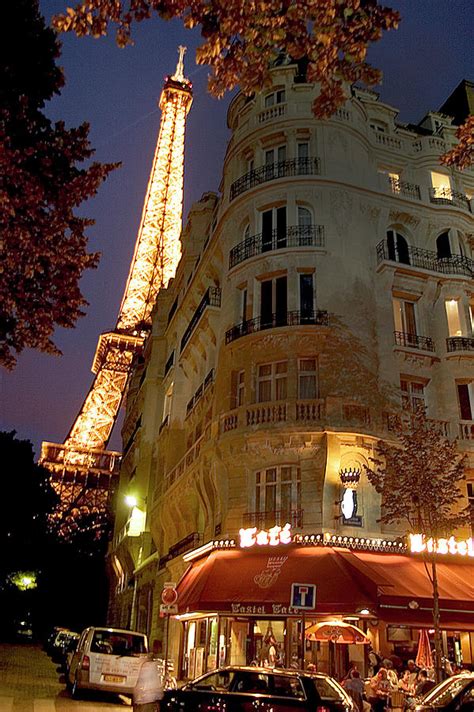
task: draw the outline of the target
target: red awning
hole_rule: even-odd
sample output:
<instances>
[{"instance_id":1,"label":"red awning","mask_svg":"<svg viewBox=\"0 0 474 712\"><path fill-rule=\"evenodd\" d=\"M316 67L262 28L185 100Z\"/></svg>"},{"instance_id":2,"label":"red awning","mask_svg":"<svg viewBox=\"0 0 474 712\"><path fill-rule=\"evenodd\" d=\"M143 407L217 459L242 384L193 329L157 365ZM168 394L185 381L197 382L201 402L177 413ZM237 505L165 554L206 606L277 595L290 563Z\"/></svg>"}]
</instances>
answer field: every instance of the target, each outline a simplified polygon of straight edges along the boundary
<instances>
[{"instance_id":1,"label":"red awning","mask_svg":"<svg viewBox=\"0 0 474 712\"><path fill-rule=\"evenodd\" d=\"M338 550L340 554L353 569L357 578L370 579L378 588L378 605L380 617L389 622L401 622L426 625L432 624L432 586L421 558L394 554L388 554L342 550ZM441 624L462 628L474 629L474 562L462 559L448 561L441 559L436 563L440 600Z\"/></svg>"},{"instance_id":2,"label":"red awning","mask_svg":"<svg viewBox=\"0 0 474 712\"><path fill-rule=\"evenodd\" d=\"M196 611L223 611L236 614L275 615L288 615L289 611L292 583L316 584L317 611L323 613L345 613L354 612L355 608L367 606L376 599L376 587L370 579L358 583L351 574L351 569L344 559L331 549L303 548L280 546L254 550L238 549L212 552L209 556L194 563L184 575L178 585L178 604L180 613Z\"/></svg>"},{"instance_id":3,"label":"red awning","mask_svg":"<svg viewBox=\"0 0 474 712\"><path fill-rule=\"evenodd\" d=\"M209 611L226 612L241 615L289 615L291 583L316 584L316 615L356 613L358 609L367 608L383 621L418 626L432 623L432 590L423 563L420 559L405 555L354 551L342 548L280 546L250 549L215 550L206 557L193 563L178 584L180 613ZM442 625L463 629L474 628L474 566L470 561L452 562L440 561L438 567Z\"/></svg>"}]
</instances>

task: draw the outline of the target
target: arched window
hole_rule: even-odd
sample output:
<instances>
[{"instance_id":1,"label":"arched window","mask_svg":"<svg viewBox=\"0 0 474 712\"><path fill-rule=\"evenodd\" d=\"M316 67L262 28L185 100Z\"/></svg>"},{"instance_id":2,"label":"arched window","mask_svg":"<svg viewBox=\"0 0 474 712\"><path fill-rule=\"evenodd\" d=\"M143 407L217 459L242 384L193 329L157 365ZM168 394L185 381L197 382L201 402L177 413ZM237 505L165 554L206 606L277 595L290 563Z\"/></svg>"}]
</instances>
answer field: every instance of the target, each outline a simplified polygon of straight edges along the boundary
<instances>
[{"instance_id":1,"label":"arched window","mask_svg":"<svg viewBox=\"0 0 474 712\"><path fill-rule=\"evenodd\" d=\"M298 212L297 210L298 220L298 227L310 227L312 224L312 217L311 213L309 209L304 207L298 206Z\"/></svg>"},{"instance_id":2,"label":"arched window","mask_svg":"<svg viewBox=\"0 0 474 712\"><path fill-rule=\"evenodd\" d=\"M389 259L395 261L406 264L410 264L409 249L408 243L404 236L392 229L387 231L387 242Z\"/></svg>"},{"instance_id":3,"label":"arched window","mask_svg":"<svg viewBox=\"0 0 474 712\"><path fill-rule=\"evenodd\" d=\"M450 244L449 233L445 232L438 236L437 241L436 239L437 255L438 259L450 258L452 256Z\"/></svg>"}]
</instances>

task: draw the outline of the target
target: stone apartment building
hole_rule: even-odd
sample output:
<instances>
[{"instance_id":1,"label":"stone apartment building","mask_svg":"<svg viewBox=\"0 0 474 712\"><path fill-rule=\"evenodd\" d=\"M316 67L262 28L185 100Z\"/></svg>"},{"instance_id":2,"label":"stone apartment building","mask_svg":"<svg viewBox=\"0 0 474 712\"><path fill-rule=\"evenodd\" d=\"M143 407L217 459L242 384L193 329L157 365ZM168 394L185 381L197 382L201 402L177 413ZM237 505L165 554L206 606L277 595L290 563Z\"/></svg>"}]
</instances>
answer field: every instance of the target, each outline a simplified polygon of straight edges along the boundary
<instances>
[{"instance_id":1,"label":"stone apartment building","mask_svg":"<svg viewBox=\"0 0 474 712\"><path fill-rule=\"evenodd\" d=\"M297 64L283 64L272 69L272 87L251 99L237 94L227 111L231 137L223 166L220 194L206 193L192 208L182 235L183 255L173 282L158 295L152 331L129 386L123 432L124 447L115 533L109 555L111 579L110 622L147 631L152 640L163 640L163 619L159 617L163 584L179 581L178 615L169 620L169 651L180 677L190 677L224 663L244 663L256 658L269 631L276 637L285 662L318 655L321 669L329 667L327 646L309 643L301 655L301 614L280 601L276 587L285 577L294 582L317 578L317 608L311 620L335 619L355 621L384 652L413 648L419 626L430 626L419 561L404 548L401 531L379 525L380 499L364 474L379 438L392 438L390 414L396 404L408 411L423 403L444 434L458 438L459 449L467 455L465 497L474 500L474 345L473 218L474 172L446 169L438 157L453 144L462 101L447 103L451 114L431 112L416 126L398 123L396 109L384 103L375 92L353 88L347 103L328 121L315 120L310 108L316 92ZM451 555L441 578L450 584L442 616L444 649L472 663L474 652L472 557ZM239 530L264 532L254 547L238 547ZM355 649L337 653L339 665L362 654ZM473 85L465 81L457 90L464 100L472 94ZM288 523L294 538L287 552L283 538ZM282 538L264 546L276 525ZM263 579L260 603L250 589ZM413 582L410 590L395 590L400 579ZM136 497L132 506L123 501L126 494ZM244 576L255 571L250 586Z\"/></svg>"}]
</instances>

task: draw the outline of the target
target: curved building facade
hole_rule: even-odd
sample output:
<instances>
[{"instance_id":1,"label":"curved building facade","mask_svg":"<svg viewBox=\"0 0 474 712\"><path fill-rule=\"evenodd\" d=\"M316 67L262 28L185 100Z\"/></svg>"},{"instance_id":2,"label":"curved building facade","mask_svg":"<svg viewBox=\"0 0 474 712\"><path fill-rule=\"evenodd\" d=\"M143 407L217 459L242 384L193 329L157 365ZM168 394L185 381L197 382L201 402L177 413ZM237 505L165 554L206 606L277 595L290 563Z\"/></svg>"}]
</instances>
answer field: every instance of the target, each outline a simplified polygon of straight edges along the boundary
<instances>
[{"instance_id":1,"label":"curved building facade","mask_svg":"<svg viewBox=\"0 0 474 712\"><path fill-rule=\"evenodd\" d=\"M383 572L397 567L396 554L411 562L399 529L380 526L380 499L364 474L378 440L393 438L392 419L396 406L408 414L422 403L443 434L455 438L466 457L465 497L474 498L474 350L473 171L461 173L440 166L439 157L455 140L455 126L447 115L431 112L417 127L397 123L397 110L381 102L375 93L352 88L350 100L328 121L316 121L310 109L316 90L292 64L272 69L272 88L250 99L238 94L229 107L228 123L232 133L224 163L220 197L208 192L192 209L182 235L183 255L174 280L158 295L152 334L129 387L120 492L138 495L134 507L120 505L111 553L111 622L137 626L165 644L160 616L160 594L165 583L179 583L178 616L170 620L169 652L183 678L225 663L244 663L257 658L271 630L278 642L283 663L318 656L321 669L328 669L330 651L323 644L301 645L301 610L277 586L317 582L316 605L309 619L356 620L380 650L393 653L390 628L403 630L407 649L415 642L409 631L429 622L421 613L426 590L399 591L380 609ZM471 663L474 642L463 616L472 591L452 605L461 614L445 618L445 652L454 641ZM363 655L355 650L338 652L340 666ZM255 547L238 546L240 529ZM418 602L418 617L406 606L410 598ZM287 550L284 537L289 530L293 538Z\"/></svg>"}]
</instances>

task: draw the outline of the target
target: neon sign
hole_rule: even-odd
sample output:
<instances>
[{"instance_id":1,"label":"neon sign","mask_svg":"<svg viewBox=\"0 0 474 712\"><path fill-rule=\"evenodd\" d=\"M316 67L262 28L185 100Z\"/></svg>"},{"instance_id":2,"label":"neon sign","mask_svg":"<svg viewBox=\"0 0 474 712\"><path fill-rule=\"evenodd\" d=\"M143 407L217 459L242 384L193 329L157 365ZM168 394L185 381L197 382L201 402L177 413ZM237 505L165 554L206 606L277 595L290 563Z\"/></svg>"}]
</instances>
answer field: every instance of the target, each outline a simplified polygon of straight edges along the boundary
<instances>
[{"instance_id":1,"label":"neon sign","mask_svg":"<svg viewBox=\"0 0 474 712\"><path fill-rule=\"evenodd\" d=\"M288 544L292 542L291 526L288 522L282 527L276 525L268 530L259 530L255 527L245 529L241 528L239 531L240 539L240 547L245 548L251 547L255 545L266 545L275 546L281 544Z\"/></svg>"},{"instance_id":2,"label":"neon sign","mask_svg":"<svg viewBox=\"0 0 474 712\"><path fill-rule=\"evenodd\" d=\"M410 550L413 553L421 553L425 551L442 555L452 554L463 556L474 557L474 540L472 537L464 540L455 539L453 535L449 539L445 538L434 539L432 538L427 539L423 534L409 534Z\"/></svg>"}]
</instances>

